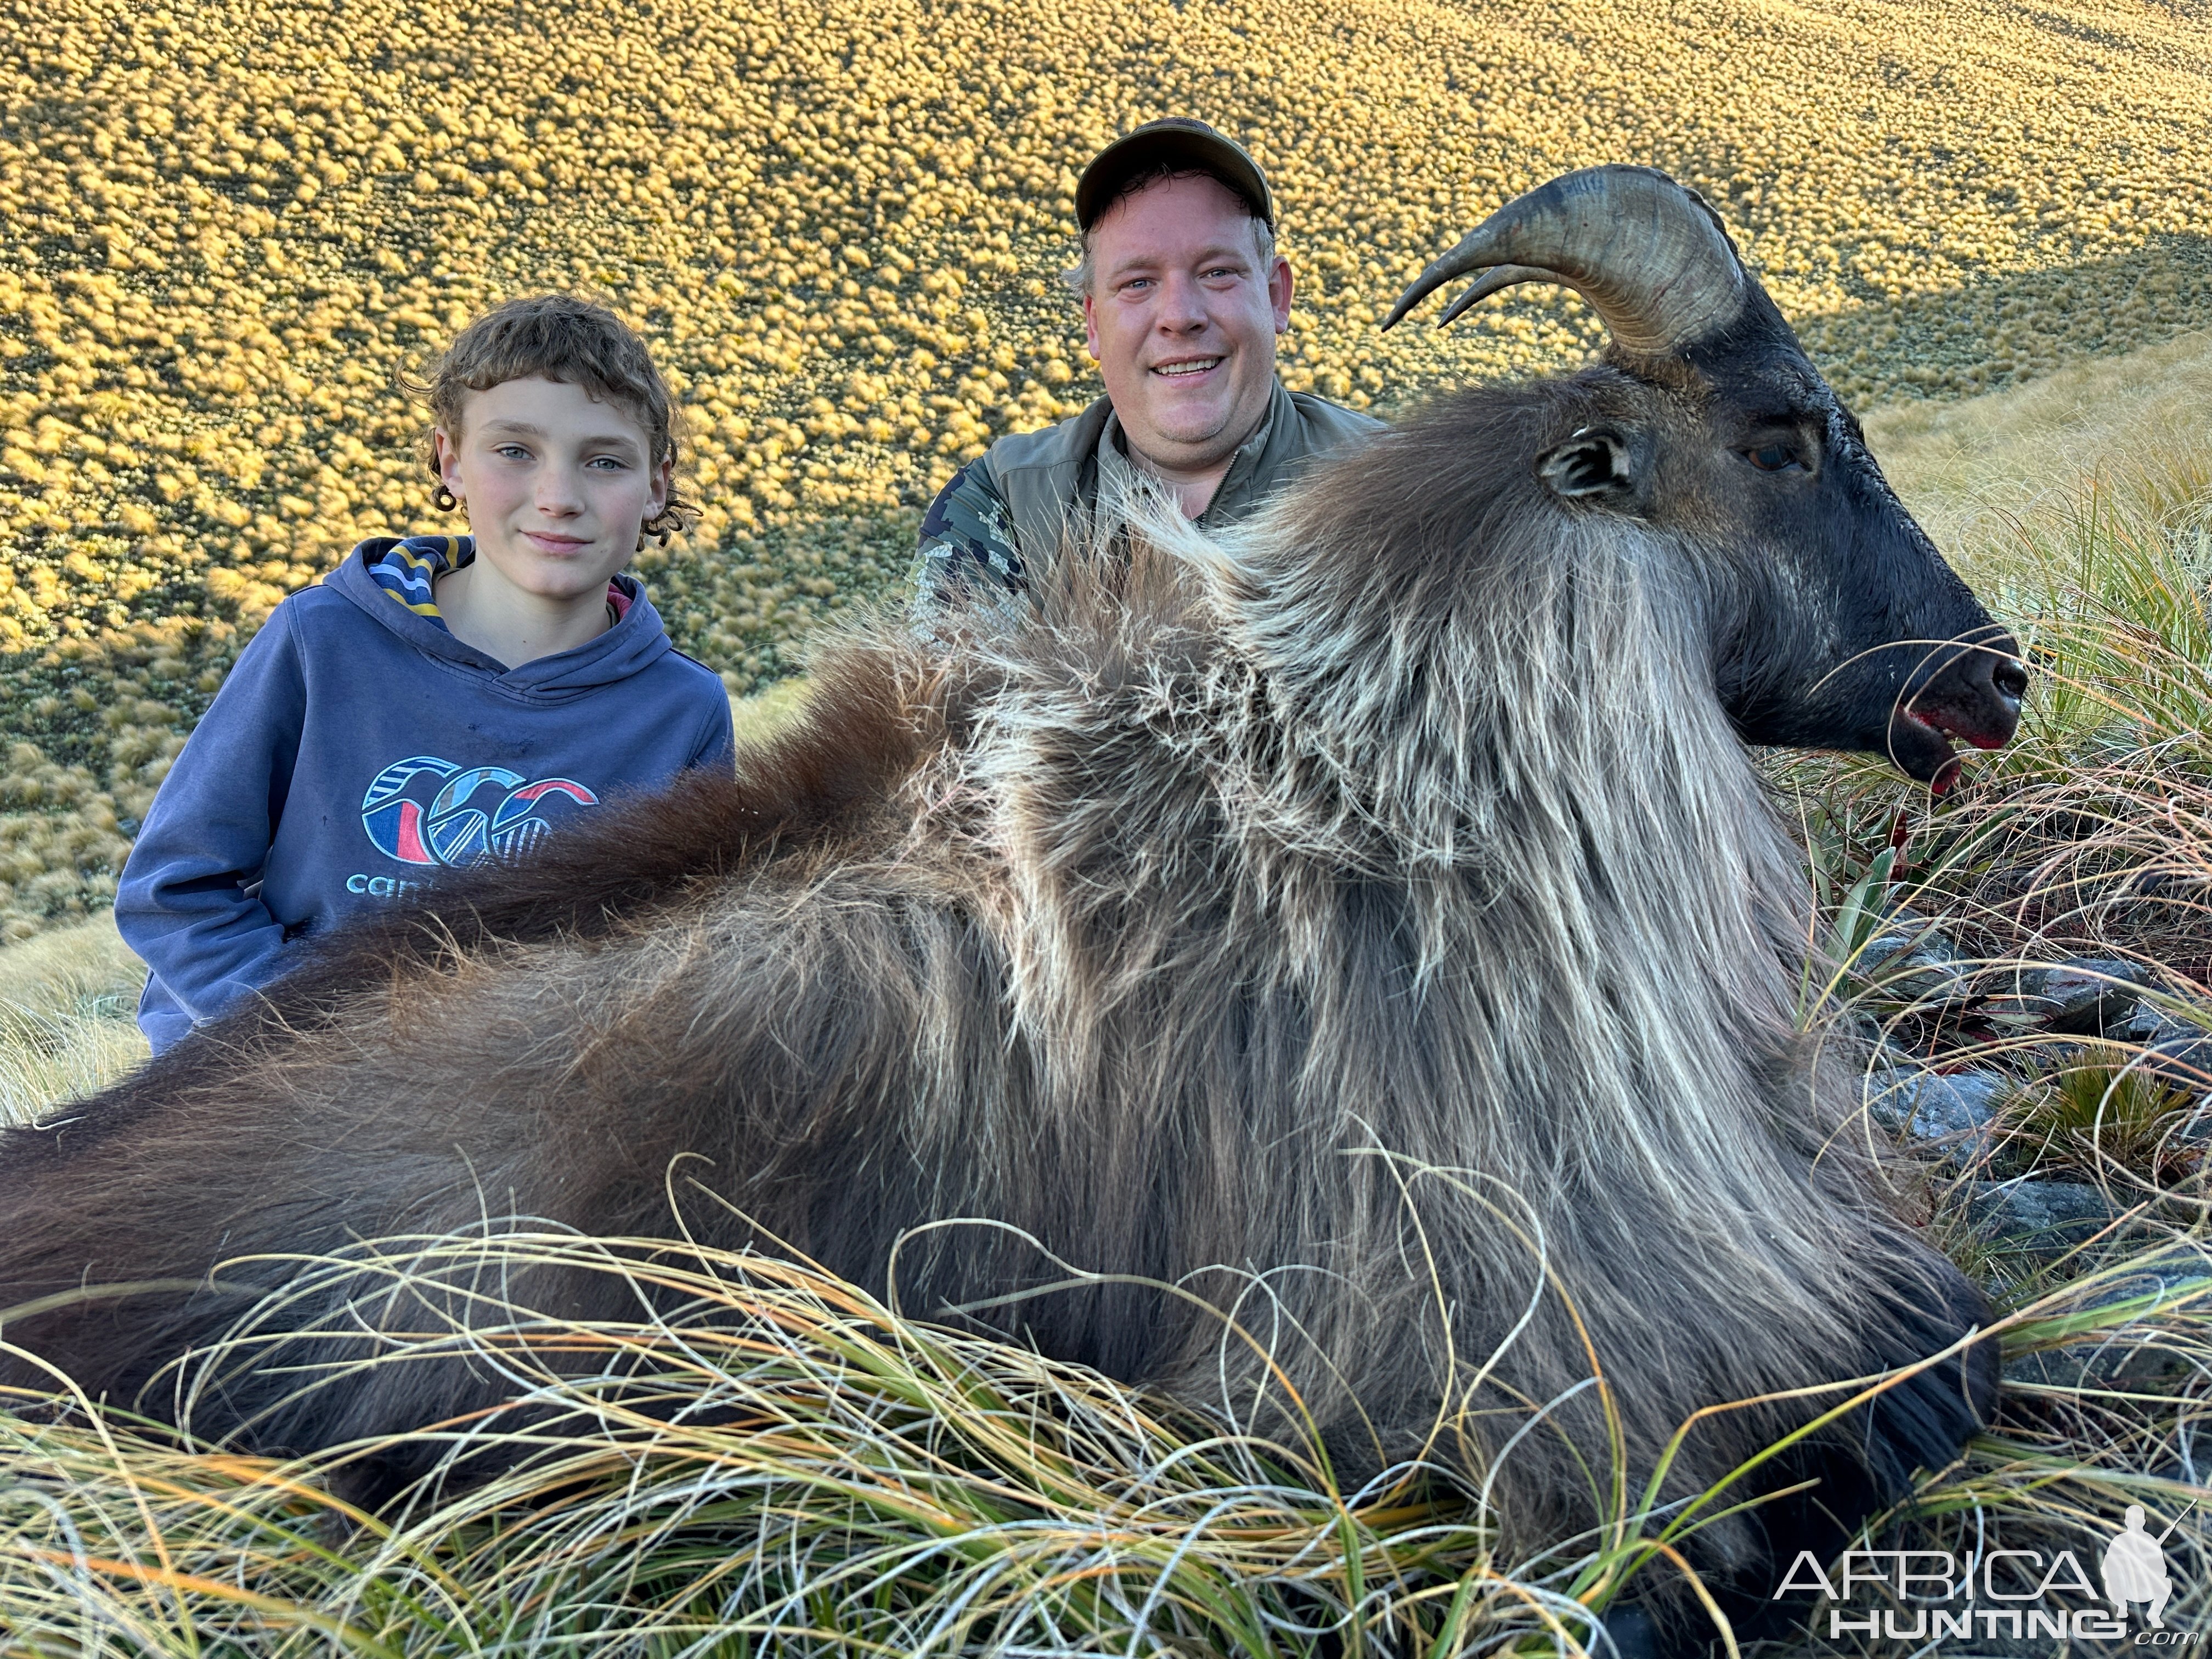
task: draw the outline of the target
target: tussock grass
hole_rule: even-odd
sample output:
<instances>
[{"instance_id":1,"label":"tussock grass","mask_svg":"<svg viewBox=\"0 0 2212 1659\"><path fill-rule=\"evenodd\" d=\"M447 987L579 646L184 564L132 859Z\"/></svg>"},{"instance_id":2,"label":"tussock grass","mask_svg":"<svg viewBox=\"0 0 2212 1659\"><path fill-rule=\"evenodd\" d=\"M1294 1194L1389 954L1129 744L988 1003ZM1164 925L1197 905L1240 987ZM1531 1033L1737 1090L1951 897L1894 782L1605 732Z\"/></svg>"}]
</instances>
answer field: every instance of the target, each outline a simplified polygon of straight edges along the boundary
<instances>
[{"instance_id":1,"label":"tussock grass","mask_svg":"<svg viewBox=\"0 0 2212 1659\"><path fill-rule=\"evenodd\" d=\"M2022 1092L2011 1113L2021 1155L2039 1164L2075 1173L2091 1181L2140 1177L2159 1189L2178 1182L2192 1174L2203 1152L2185 1137L2196 1115L2196 1097L2160 1073L2144 1071L2124 1045L2085 1044L2081 1056Z\"/></svg>"},{"instance_id":2,"label":"tussock grass","mask_svg":"<svg viewBox=\"0 0 2212 1659\"><path fill-rule=\"evenodd\" d=\"M145 969L118 937L111 915L0 949L0 1124L26 1121L48 1104L94 1092L145 1059L148 1048L134 1019Z\"/></svg>"},{"instance_id":3,"label":"tussock grass","mask_svg":"<svg viewBox=\"0 0 2212 1659\"><path fill-rule=\"evenodd\" d=\"M448 1462L422 1480L392 1519L362 1516L324 1493L354 1453L296 1465L229 1457L177 1436L82 1409L56 1424L0 1415L21 1485L0 1498L33 1514L0 1554L0 1627L24 1635L82 1617L92 1597L109 1620L162 1644L251 1632L272 1652L336 1638L357 1651L442 1651L467 1644L522 1651L854 1653L1307 1653L1351 1632L1393 1650L1505 1617L1540 1624L1581 1613L1559 1584L1511 1584L1490 1563L1491 1531L1465 1500L1423 1494L1402 1474L1341 1493L1315 1450L1259 1443L1034 1353L903 1321L847 1285L792 1265L653 1243L541 1236L401 1242L377 1249L386 1271L437 1305L455 1282L494 1282L533 1263L580 1263L632 1279L641 1304L676 1303L677 1312L622 1325L574 1325L522 1311L499 1334L457 1339L516 1379L517 1409L449 1432ZM522 1452L522 1467L473 1491L447 1491L450 1468L489 1444Z\"/></svg>"},{"instance_id":4,"label":"tussock grass","mask_svg":"<svg viewBox=\"0 0 2212 1659\"><path fill-rule=\"evenodd\" d=\"M888 1654L1582 1654L1595 1611L1653 1571L1695 1521L1627 1506L1620 1525L1534 1562L1501 1559L1490 1516L1454 1488L1400 1468L1346 1492L1316 1447L1262 1443L1027 1351L906 1321L848 1286L799 1266L655 1243L541 1234L393 1241L309 1265L337 1274L371 1262L422 1310L420 1334L362 1362L384 1365L458 1347L514 1379L514 1407L434 1432L444 1458L384 1515L365 1515L330 1493L372 1444L291 1462L240 1456L108 1408L1 1400L0 1615L0 1653L51 1653L95 1626L143 1651ZM2168 1238L2154 1272L2123 1265L2082 1276L2022 1307L1999 1331L2015 1376L2011 1419L1924 1485L1911 1536L1991 1547L2079 1547L2128 1501L2178 1511L2198 1487L2160 1468L2187 1452L2179 1376L2212 1373L2203 1320L2212 1266L2200 1245ZM489 1333L440 1328L456 1285L488 1285L549 1261L623 1275L653 1313L620 1324L574 1324L521 1307ZM254 1352L252 1321L185 1374L187 1392ZM488 1447L521 1462L481 1485L451 1478Z\"/></svg>"}]
</instances>

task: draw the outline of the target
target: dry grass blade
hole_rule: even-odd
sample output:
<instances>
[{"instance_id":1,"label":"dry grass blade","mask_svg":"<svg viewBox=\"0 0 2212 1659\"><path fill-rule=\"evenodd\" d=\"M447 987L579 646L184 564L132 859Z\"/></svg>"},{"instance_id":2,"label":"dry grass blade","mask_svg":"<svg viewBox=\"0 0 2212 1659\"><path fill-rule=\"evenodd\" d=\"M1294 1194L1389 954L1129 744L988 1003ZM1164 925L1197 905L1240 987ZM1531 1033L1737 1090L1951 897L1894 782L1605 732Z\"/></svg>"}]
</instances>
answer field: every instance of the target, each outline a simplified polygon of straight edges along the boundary
<instances>
[{"instance_id":1,"label":"dry grass blade","mask_svg":"<svg viewBox=\"0 0 2212 1659\"><path fill-rule=\"evenodd\" d=\"M313 1272L382 1273L425 1315L421 1330L359 1363L401 1364L461 1344L514 1380L514 1403L493 1417L434 1431L443 1461L382 1521L344 1510L324 1489L371 1445L290 1465L238 1456L106 1409L21 1400L0 1414L13 1480L0 1490L0 1631L27 1656L94 1625L143 1652L959 1654L1579 1653L1577 1591L1620 1582L1657 1555L1682 1516L1633 1516L1626 1530L1516 1568L1494 1559L1494 1535L1463 1500L1389 1478L1350 1495L1331 1488L1310 1449L1261 1443L1024 1349L903 1321L844 1283L776 1261L544 1233L399 1240L304 1264ZM2187 1436L2164 1412L2201 1394L2212 1269L2187 1240L2168 1240L2160 1267L2123 1267L2082 1279L2008 1322L2013 1364L2046 1378L2049 1355L2163 1356L2130 1383L2025 1382L2022 1410L1924 1493L1925 1526L2014 1541L2085 1527L2121 1502L2185 1493L2189 1481L2148 1474ZM641 1316L623 1324L573 1325L520 1307L440 1328L458 1286L497 1285L526 1267L555 1262L628 1276ZM265 1352L250 1321L226 1349L201 1357L188 1382ZM521 1461L482 1485L448 1479L488 1445Z\"/></svg>"},{"instance_id":2,"label":"dry grass blade","mask_svg":"<svg viewBox=\"0 0 2212 1659\"><path fill-rule=\"evenodd\" d=\"M1486 1531L1459 1501L1335 1494L1316 1483L1310 1455L1249 1441L1028 1351L905 1322L838 1281L765 1258L677 1255L667 1245L549 1235L390 1242L372 1257L426 1312L452 1306L451 1290L551 1261L635 1276L641 1317L629 1325L568 1326L519 1309L495 1330L424 1332L362 1363L393 1364L459 1342L514 1379L515 1403L492 1419L441 1431L447 1457L390 1522L360 1531L340 1558L315 1542L331 1509L293 1483L327 1479L367 1448L282 1469L124 1428L81 1409L41 1428L11 1419L21 1478L0 1501L29 1511L0 1586L0 1627L26 1632L94 1598L126 1608L148 1628L170 1607L233 1634L261 1620L264 1643L282 1650L266 1598L292 1606L296 1627L412 1651L439 1630L497 1650L986 1653L1083 1651L1303 1653L1333 1639L1398 1650L1508 1598L1545 1605L1563 1598L1492 1582ZM493 1443L524 1461L495 1481L449 1487L447 1473ZM249 1325L201 1374L254 1357L260 1341ZM137 1571L149 1536L168 1540L159 1577ZM216 1478L184 1492L169 1471L204 1463ZM356 1258L316 1263L332 1273L357 1272ZM162 1495L149 1519L141 1492Z\"/></svg>"}]
</instances>

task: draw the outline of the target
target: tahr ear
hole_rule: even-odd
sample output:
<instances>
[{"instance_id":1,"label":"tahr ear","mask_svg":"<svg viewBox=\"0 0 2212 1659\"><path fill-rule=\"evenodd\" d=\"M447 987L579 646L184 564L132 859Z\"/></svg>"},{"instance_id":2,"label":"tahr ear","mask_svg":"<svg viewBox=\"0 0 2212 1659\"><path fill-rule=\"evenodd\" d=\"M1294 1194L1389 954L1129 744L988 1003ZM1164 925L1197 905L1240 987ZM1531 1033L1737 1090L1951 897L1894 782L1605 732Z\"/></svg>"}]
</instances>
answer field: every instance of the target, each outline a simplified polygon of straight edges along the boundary
<instances>
[{"instance_id":1,"label":"tahr ear","mask_svg":"<svg viewBox=\"0 0 2212 1659\"><path fill-rule=\"evenodd\" d=\"M1623 434L1609 428L1585 428L1544 454L1537 462L1537 477L1556 495L1564 499L1609 498L1625 503L1638 495L1639 481L1632 447Z\"/></svg>"}]
</instances>

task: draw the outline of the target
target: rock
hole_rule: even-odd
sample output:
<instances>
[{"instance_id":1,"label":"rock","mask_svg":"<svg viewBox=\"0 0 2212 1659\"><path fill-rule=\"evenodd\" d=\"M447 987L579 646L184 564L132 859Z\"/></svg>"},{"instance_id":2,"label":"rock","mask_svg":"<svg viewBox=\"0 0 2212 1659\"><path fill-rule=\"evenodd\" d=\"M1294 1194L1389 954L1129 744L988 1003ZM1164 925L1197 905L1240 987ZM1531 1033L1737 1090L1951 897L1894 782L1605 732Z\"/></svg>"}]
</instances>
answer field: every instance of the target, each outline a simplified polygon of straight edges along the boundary
<instances>
[{"instance_id":1,"label":"rock","mask_svg":"<svg viewBox=\"0 0 2212 1659\"><path fill-rule=\"evenodd\" d=\"M2200 1037L2169 1040L2148 1045L2142 1066L2183 1091L2201 1095L2212 1091L2212 1037Z\"/></svg>"},{"instance_id":2,"label":"rock","mask_svg":"<svg viewBox=\"0 0 2212 1659\"><path fill-rule=\"evenodd\" d=\"M2146 1043L2160 1040L2204 1035L2202 1028L2172 1016L2148 998L2137 998L2118 1023L2119 1032L2132 1040Z\"/></svg>"},{"instance_id":3,"label":"rock","mask_svg":"<svg viewBox=\"0 0 2212 1659\"><path fill-rule=\"evenodd\" d=\"M2125 1300L2154 1294L2190 1291L2212 1283L2212 1258L2203 1245L2184 1240L2157 1248L2128 1263L2124 1271L2103 1280L2084 1306L2105 1306Z\"/></svg>"},{"instance_id":4,"label":"rock","mask_svg":"<svg viewBox=\"0 0 2212 1659\"><path fill-rule=\"evenodd\" d=\"M1972 971L1959 961L1958 946L1940 931L1930 927L1905 931L1886 931L1866 943L1853 964L1855 974L1881 997L1911 1006L1941 1006L1965 1000L1970 996Z\"/></svg>"},{"instance_id":5,"label":"rock","mask_svg":"<svg viewBox=\"0 0 2212 1659\"><path fill-rule=\"evenodd\" d=\"M1996 1121L1999 1107L2018 1087L2012 1079L2000 1073L1978 1068L1941 1073L1907 1065L1870 1072L1865 1081L1867 1105L1875 1120L1893 1132L1941 1146L1948 1155L1969 1164L1984 1159L1994 1151L1999 1133Z\"/></svg>"},{"instance_id":6,"label":"rock","mask_svg":"<svg viewBox=\"0 0 2212 1659\"><path fill-rule=\"evenodd\" d=\"M2205 1096L2198 1099L2186 1118L2172 1132L2172 1139L2181 1145L2203 1147L2212 1144L2212 1096ZM2191 1078L2197 1077L2204 1067L2201 1065L2191 1068Z\"/></svg>"},{"instance_id":7,"label":"rock","mask_svg":"<svg viewBox=\"0 0 2212 1659\"><path fill-rule=\"evenodd\" d=\"M2122 1030L2141 1001L2137 992L2149 984L2150 974L2141 964L2119 959L2084 957L2071 959L2054 968L2027 970L2020 975L2020 991L2031 1007L2040 1010L2051 1030L2084 1036L2102 1036Z\"/></svg>"},{"instance_id":8,"label":"rock","mask_svg":"<svg viewBox=\"0 0 2212 1659\"><path fill-rule=\"evenodd\" d=\"M2129 1039L2144 1046L2142 1068L2188 1093L2199 1096L2212 1094L2212 1032L2175 1017L2147 1000L2138 1000L2125 1016L2122 1030Z\"/></svg>"},{"instance_id":9,"label":"rock","mask_svg":"<svg viewBox=\"0 0 2212 1659\"><path fill-rule=\"evenodd\" d=\"M2063 1388L2148 1388L2185 1376L2199 1368L2197 1358L2154 1327L2122 1326L2094 1340L2018 1357L2007 1366L2008 1381ZM2212 1279L2212 1262L2199 1248L2178 1243L2131 1263L2125 1273L2100 1282L2081 1304L2084 1309L2100 1307L2151 1294L2199 1291Z\"/></svg>"},{"instance_id":10,"label":"rock","mask_svg":"<svg viewBox=\"0 0 2212 1659\"><path fill-rule=\"evenodd\" d=\"M2065 1389L2092 1388L2145 1389L2188 1374L2196 1368L2189 1357L2162 1343L2126 1330L2096 1343L2075 1343L2056 1349L2020 1355L2005 1367L2007 1382L2037 1384Z\"/></svg>"},{"instance_id":11,"label":"rock","mask_svg":"<svg viewBox=\"0 0 2212 1659\"><path fill-rule=\"evenodd\" d=\"M2022 1180L2003 1183L1974 1182L1967 1198L1967 1214L1978 1231L1989 1237L2017 1242L2040 1249L2078 1244L2099 1233L2118 1212L2101 1188L2083 1183Z\"/></svg>"}]
</instances>

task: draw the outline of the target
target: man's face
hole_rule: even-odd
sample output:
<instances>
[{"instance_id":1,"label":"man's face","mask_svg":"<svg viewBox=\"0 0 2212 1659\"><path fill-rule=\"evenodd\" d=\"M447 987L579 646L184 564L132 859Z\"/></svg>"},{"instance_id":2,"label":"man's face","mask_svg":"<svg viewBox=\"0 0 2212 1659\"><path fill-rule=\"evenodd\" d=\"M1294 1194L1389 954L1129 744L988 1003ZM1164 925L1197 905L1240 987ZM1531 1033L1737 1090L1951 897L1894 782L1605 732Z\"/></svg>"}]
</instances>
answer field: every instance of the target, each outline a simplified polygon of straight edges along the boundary
<instances>
[{"instance_id":1,"label":"man's face","mask_svg":"<svg viewBox=\"0 0 2212 1659\"><path fill-rule=\"evenodd\" d=\"M1084 301L1087 346L1133 449L1164 469L1200 472L1224 463L1264 417L1273 386L1274 338L1287 330L1292 293L1291 267L1279 256L1262 265L1255 249L1254 223L1234 193L1211 176L1164 179L1115 203L1094 223L1091 241L1094 282Z\"/></svg>"}]
</instances>

